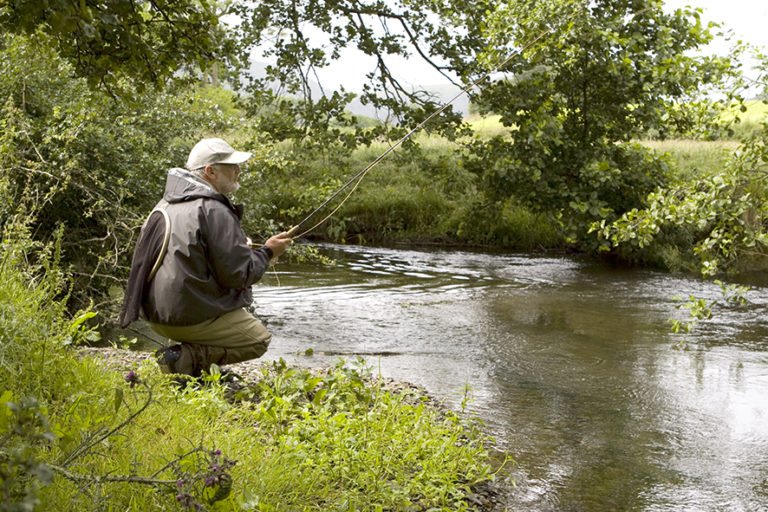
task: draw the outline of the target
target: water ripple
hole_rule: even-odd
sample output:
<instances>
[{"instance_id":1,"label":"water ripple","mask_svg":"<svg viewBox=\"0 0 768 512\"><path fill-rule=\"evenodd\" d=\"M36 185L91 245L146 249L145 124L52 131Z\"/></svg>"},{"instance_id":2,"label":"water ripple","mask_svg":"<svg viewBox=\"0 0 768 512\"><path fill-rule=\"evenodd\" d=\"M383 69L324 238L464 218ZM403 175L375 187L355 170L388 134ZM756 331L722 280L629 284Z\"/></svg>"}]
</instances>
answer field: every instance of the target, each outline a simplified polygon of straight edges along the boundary
<instances>
[{"instance_id":1,"label":"water ripple","mask_svg":"<svg viewBox=\"0 0 768 512\"><path fill-rule=\"evenodd\" d=\"M470 392L469 410L481 416L497 439L498 448L513 452L518 483L505 504L510 510L759 510L750 506L768 498L765 480L768 469L768 345L768 288L754 288L746 307L734 309L715 305L713 319L699 323L689 335L674 337L667 320L688 318L679 298L691 295L713 302L723 299L719 287L703 280L648 271L606 267L578 259L451 251L422 251L330 245L324 249L339 262L335 267L285 266L276 274L271 273L253 290L257 309L275 335L267 357L286 357L305 365L332 365L338 357L364 356L383 375L420 384L450 405L461 407ZM316 352L312 358L297 356L310 347ZM684 349L675 349L679 340L686 341Z\"/></svg>"}]
</instances>

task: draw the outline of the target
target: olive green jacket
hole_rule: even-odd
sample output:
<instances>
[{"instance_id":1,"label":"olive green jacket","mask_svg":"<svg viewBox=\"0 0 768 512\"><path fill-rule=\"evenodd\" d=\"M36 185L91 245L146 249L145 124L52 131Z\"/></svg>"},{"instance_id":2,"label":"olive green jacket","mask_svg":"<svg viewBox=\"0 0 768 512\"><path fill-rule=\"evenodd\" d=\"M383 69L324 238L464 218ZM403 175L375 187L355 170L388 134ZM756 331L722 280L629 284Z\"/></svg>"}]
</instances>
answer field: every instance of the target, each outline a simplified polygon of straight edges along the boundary
<instances>
[{"instance_id":1,"label":"olive green jacket","mask_svg":"<svg viewBox=\"0 0 768 512\"><path fill-rule=\"evenodd\" d=\"M142 228L134 255L120 323L126 325L137 318L140 305L146 319L151 322L169 325L194 325L252 303L252 285L262 277L269 264L272 252L265 248L252 249L241 227L242 208L232 204L227 197L215 191L209 184L183 169L174 168L169 171L164 195ZM170 235L166 252L161 256L159 246L162 242L165 220L159 210L165 210L170 221ZM162 261L153 277L148 281L150 271L159 255Z\"/></svg>"}]
</instances>

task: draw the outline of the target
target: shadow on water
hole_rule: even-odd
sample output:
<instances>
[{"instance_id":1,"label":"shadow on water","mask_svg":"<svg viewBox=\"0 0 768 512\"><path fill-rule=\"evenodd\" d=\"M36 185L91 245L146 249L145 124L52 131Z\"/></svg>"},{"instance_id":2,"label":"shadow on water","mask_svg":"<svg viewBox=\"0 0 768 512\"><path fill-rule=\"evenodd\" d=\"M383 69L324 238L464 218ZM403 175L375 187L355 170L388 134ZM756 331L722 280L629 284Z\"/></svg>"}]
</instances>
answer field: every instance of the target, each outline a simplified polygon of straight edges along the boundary
<instances>
[{"instance_id":1,"label":"shadow on water","mask_svg":"<svg viewBox=\"0 0 768 512\"><path fill-rule=\"evenodd\" d=\"M333 267L282 265L254 289L255 309L275 335L266 359L283 358L296 365L323 366L360 355L386 377L409 381L423 387L458 409L470 387L470 410L482 418L501 449L515 457L511 471L516 483L503 498L509 510L542 511L631 511L708 510L749 511L768 510L768 289L760 286L749 293L750 305L739 310L717 309L714 318L688 337L686 351L674 347L678 339L669 333L669 318L686 318L674 296L720 298L719 288L707 282L646 271L606 267L575 259L442 251L434 252L337 246L323 248L339 263Z\"/></svg>"}]
</instances>

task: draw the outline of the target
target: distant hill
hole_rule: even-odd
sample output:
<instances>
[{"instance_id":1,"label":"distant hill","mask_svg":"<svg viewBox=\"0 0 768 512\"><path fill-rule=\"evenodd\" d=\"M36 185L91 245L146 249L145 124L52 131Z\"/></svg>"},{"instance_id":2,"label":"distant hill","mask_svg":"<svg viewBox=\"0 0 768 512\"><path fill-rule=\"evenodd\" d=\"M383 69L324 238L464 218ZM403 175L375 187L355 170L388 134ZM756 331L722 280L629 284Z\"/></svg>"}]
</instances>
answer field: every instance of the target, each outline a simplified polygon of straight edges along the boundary
<instances>
[{"instance_id":1,"label":"distant hill","mask_svg":"<svg viewBox=\"0 0 768 512\"><path fill-rule=\"evenodd\" d=\"M426 91L432 95L439 105L443 105L447 103L458 95L461 90L460 88L450 84L441 84L439 85L431 85L419 86L414 89ZM363 105L357 98L350 103L348 108L353 114L376 118L381 116L377 116L376 110L370 105ZM452 103L454 110L460 112L466 117L469 113L469 97L465 94L460 94Z\"/></svg>"}]
</instances>

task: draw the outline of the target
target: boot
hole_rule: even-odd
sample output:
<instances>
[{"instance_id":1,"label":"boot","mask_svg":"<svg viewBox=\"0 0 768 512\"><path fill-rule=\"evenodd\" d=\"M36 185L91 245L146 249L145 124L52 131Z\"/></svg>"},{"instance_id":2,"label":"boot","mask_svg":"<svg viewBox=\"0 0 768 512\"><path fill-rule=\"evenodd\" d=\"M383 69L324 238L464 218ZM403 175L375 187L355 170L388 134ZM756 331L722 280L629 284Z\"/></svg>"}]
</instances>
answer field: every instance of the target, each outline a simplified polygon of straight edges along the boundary
<instances>
[{"instance_id":1,"label":"boot","mask_svg":"<svg viewBox=\"0 0 768 512\"><path fill-rule=\"evenodd\" d=\"M200 364L201 370L209 372L212 364L216 364L220 367L228 363L228 352L226 348L207 345L194 345L192 346Z\"/></svg>"},{"instance_id":2,"label":"boot","mask_svg":"<svg viewBox=\"0 0 768 512\"><path fill-rule=\"evenodd\" d=\"M196 357L195 350L188 344L177 344L161 349L156 352L156 359L160 368L162 373L170 373L188 375L196 378L201 375L201 370L200 359Z\"/></svg>"}]
</instances>

